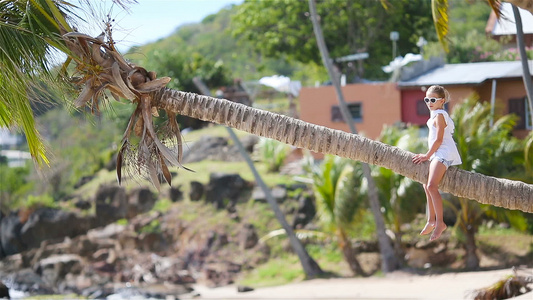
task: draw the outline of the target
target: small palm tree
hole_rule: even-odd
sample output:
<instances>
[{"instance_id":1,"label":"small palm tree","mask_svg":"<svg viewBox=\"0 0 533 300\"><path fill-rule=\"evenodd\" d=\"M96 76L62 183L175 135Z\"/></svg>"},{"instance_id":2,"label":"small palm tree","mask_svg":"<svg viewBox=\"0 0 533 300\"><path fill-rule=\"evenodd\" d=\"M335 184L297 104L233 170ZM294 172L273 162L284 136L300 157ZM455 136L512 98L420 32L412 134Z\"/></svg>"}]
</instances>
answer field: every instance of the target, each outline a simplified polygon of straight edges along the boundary
<instances>
[{"instance_id":1,"label":"small palm tree","mask_svg":"<svg viewBox=\"0 0 533 300\"><path fill-rule=\"evenodd\" d=\"M363 173L360 163L355 163L337 156L327 155L320 165L316 165L313 159L309 156L306 164L306 168L313 180L313 187L317 201L317 212L326 232L334 232L345 259L354 275L366 275L357 258L348 234L351 228L358 219L367 211L364 207L364 203L366 191L366 186L363 179Z\"/></svg>"},{"instance_id":2,"label":"small palm tree","mask_svg":"<svg viewBox=\"0 0 533 300\"><path fill-rule=\"evenodd\" d=\"M423 210L425 201L423 197L424 193L421 184L415 182L386 168L378 167L374 167L373 173L379 192L380 198L382 205L385 209L385 214L386 220L395 235L395 250L399 257L403 257L403 248L401 243L402 235L401 225L412 220L419 211ZM384 143L415 153L421 152L425 148L424 139L420 138L418 128L413 126L403 130L396 126L385 126L380 135L379 140Z\"/></svg>"},{"instance_id":3,"label":"small palm tree","mask_svg":"<svg viewBox=\"0 0 533 300\"><path fill-rule=\"evenodd\" d=\"M267 166L269 172L278 172L283 165L289 153L289 148L287 145L273 139L261 138L257 144L257 154L258 159L262 160Z\"/></svg>"},{"instance_id":4,"label":"small palm tree","mask_svg":"<svg viewBox=\"0 0 533 300\"><path fill-rule=\"evenodd\" d=\"M522 180L526 179L523 147L523 141L511 137L511 132L515 124L516 117L512 115L507 115L498 119L491 127L490 122L490 105L486 102L479 102L476 97L472 97L463 103L455 106L452 115L456 127L454 135L456 139L459 152L464 163L458 167L471 171L496 176L500 176ZM525 230L525 221L521 212L508 210L481 204L459 196L459 208L454 208L457 216L456 226L459 230L459 237L464 243L466 251L466 268L473 269L479 267L479 259L476 252L475 236L482 219L482 215L490 215L502 221L506 221L521 230Z\"/></svg>"}]
</instances>

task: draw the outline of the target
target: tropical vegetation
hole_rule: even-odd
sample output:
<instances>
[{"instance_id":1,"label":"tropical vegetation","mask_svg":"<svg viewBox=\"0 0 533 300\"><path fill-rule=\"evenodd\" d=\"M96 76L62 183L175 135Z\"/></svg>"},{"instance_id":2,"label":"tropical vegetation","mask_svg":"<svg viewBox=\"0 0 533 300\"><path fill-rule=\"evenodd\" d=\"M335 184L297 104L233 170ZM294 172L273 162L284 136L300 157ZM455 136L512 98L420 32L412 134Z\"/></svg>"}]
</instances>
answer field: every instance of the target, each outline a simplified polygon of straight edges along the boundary
<instances>
[{"instance_id":1,"label":"tropical vegetation","mask_svg":"<svg viewBox=\"0 0 533 300\"><path fill-rule=\"evenodd\" d=\"M31 113L27 108L17 109L18 105L26 105L33 89L41 85L28 86L32 83L55 79L50 67L44 63L49 44L67 53L73 66L65 65L56 73L76 75L61 77L67 87L79 86L80 91L74 103L80 111L91 109L96 112L109 105L108 98L115 98L119 106L133 106L121 120L121 129L127 128L122 141L102 138L102 144L81 144L75 151L93 150L83 154L85 160L61 167L62 171L72 166L72 173L67 173L46 191L55 197L65 197L69 192L61 189L64 184L71 185L86 172L91 174L104 160L100 155L110 158L109 145L118 156L118 177L122 179L122 165L132 176L132 167L138 167L155 186L164 180L171 184L170 166L181 166L182 142L175 115L180 114L241 129L247 132L318 152L334 154L390 169L381 175L392 192L382 195L382 206L398 215L403 208L397 200L408 184L400 175L420 182L425 180L424 173L426 166L414 166L410 161L411 153L357 136L310 124L284 116L209 97L171 89L186 88L192 90L191 78L186 76L175 79L166 76L188 71L211 80L213 85L224 84L228 81L227 69L218 59L194 55L189 56L176 53L155 53L146 60L146 65L136 66L124 59L115 49L110 30L104 36L92 37L74 32L60 11L68 12L68 8L50 0L35 0L30 3L31 10L22 10L20 4L26 1L6 1L2 16L6 21L0 25L6 43L1 43L2 52L2 74L12 74L18 81L12 81L0 76L1 83L10 82L0 94L0 115L4 125L24 124L31 133L36 127L30 123ZM520 157L532 143L528 140L526 147L515 141L507 141L511 121L496 122L497 128L488 127L480 114L478 123L486 132L468 132L475 138L469 139L459 131L468 148L490 146L494 156L513 159L513 164L505 167L501 173L491 173L498 169L502 160L482 161L474 155L467 165L468 171L452 169L441 187L465 199L470 198L493 206L501 206L533 212L532 186L524 183L485 176L479 173L525 181L530 180L515 174L521 174L520 163L531 160L529 154ZM351 197L359 197L363 188L353 176L358 174L357 165L333 171L337 166L327 158L321 180L328 189L317 193L325 207L322 212L330 220L348 259L354 255L347 247L349 240L344 227L350 225L355 219L355 213L364 211L357 201L350 202ZM18 39L33 44L35 36L28 33L30 29L39 34L36 39L43 44L42 51L30 54ZM34 156L45 162L43 148L38 145L38 139L27 132L27 137ZM84 134L85 126L75 122L77 129L63 134L50 129L50 135L58 139ZM316 50L301 48L309 52L296 54L301 63L308 62L316 68ZM6 192L12 197L21 197L28 181L14 183ZM456 211L469 218L473 210L475 222L479 221L479 212L462 206ZM378 12L376 7L372 7L373 21L380 21L386 13ZM402 1L403 9L421 13L407 1ZM466 218L458 222L459 226L473 227ZM397 216L388 217L390 224L402 223ZM24 72L29 62L40 63L31 67L34 72ZM359 51L365 48L354 42L351 50ZM353 271L362 274L354 261L350 261ZM97 118L92 122L110 124L109 120ZM279 51L278 59L293 58ZM341 26L332 22L330 33ZM7 99L9 93L19 93L18 97ZM473 117L465 114L457 123ZM332 174L338 174L337 180L327 179ZM346 49L338 48L335 53L341 55ZM60 147L71 147L66 139ZM460 186L464 182L472 182L473 186ZM67 129L71 123L65 122L61 129ZM342 15L353 22L358 18ZM329 4L325 1L321 9L326 10ZM97 132L91 141L101 138ZM406 47L413 47L413 38ZM501 199L512 199L516 202L506 202ZM7 101L21 101L17 105ZM151 68L158 68L158 75ZM44 76L38 72L42 67ZM15 49L6 49L13 44ZM463 155L479 154L472 152Z\"/></svg>"},{"instance_id":2,"label":"tropical vegetation","mask_svg":"<svg viewBox=\"0 0 533 300\"><path fill-rule=\"evenodd\" d=\"M318 211L318 216L324 230L334 235L346 261L354 275L367 275L366 271L363 270L358 260L350 238L350 234L353 230L355 223L359 222L367 212L365 208L365 199L367 186L363 176L363 172L360 163L355 163L345 159L335 156L327 155L320 164L316 164L313 158L308 154L308 160L306 164L307 171L313 182L312 186L315 193Z\"/></svg>"}]
</instances>

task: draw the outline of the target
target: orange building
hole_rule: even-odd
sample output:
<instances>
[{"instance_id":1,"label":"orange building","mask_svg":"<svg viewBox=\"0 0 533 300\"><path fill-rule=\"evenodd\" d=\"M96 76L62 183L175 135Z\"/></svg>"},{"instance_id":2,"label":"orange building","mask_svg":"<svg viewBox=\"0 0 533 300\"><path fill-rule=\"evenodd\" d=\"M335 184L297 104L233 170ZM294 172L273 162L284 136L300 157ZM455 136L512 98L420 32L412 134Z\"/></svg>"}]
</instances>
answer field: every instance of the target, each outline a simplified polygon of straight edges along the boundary
<instances>
[{"instance_id":1,"label":"orange building","mask_svg":"<svg viewBox=\"0 0 533 300\"><path fill-rule=\"evenodd\" d=\"M343 94L354 119L358 133L367 137L374 139L378 138L384 125L390 125L400 122L423 126L429 117L429 112L423 100L425 96L425 90L430 86L436 84L444 86L450 92L452 99L447 108L451 113L453 106L475 93L479 96L480 101L488 101L493 105L495 117L512 113L520 117L513 133L516 137L524 138L533 128L533 120L531 120L522 75L522 69L519 61L508 61L506 62L490 62L459 64L434 65L428 70L421 69L414 73L407 69L401 73L410 74L408 79L404 78L398 82L367 83L349 84L342 87ZM321 86L319 87L305 87L301 89L299 98L300 104L300 118L304 121L349 132L349 127L343 120L339 110L337 96L333 86ZM529 61L530 71L533 71L533 61Z\"/></svg>"},{"instance_id":2,"label":"orange building","mask_svg":"<svg viewBox=\"0 0 533 300\"><path fill-rule=\"evenodd\" d=\"M350 84L342 87L343 94L346 102L354 119L356 128L359 134L374 139L378 137L384 124L393 124L401 121L401 93L395 83L362 83L360 84ZM300 102L300 119L311 123L349 132L349 127L344 121L340 112L336 93L333 86L321 86L319 87L303 87L300 92L299 98Z\"/></svg>"},{"instance_id":3,"label":"orange building","mask_svg":"<svg viewBox=\"0 0 533 300\"><path fill-rule=\"evenodd\" d=\"M522 67L520 61L503 61L501 62L488 62L457 64L449 64L438 67L412 79L398 82L398 86L401 90L402 121L410 124L424 125L428 118L429 114L423 99L425 95L425 89L430 86L436 84L444 86L451 93L451 100L447 108L451 113L454 105L461 102L475 93L479 96L479 101L490 102L494 109L494 117L510 114L516 114L519 118L513 133L516 137L523 138L533 129L533 125L522 76ZM532 71L533 61L529 61L530 72Z\"/></svg>"}]
</instances>

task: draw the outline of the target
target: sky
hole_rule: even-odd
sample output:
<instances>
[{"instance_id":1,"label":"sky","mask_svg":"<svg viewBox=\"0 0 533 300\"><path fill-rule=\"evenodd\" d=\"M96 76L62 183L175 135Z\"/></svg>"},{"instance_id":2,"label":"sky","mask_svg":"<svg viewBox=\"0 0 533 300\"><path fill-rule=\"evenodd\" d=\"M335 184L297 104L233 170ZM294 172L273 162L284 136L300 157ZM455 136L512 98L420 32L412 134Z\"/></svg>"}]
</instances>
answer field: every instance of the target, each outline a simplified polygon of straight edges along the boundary
<instances>
[{"instance_id":1,"label":"sky","mask_svg":"<svg viewBox=\"0 0 533 300\"><path fill-rule=\"evenodd\" d=\"M124 11L120 6L114 5L111 0L98 0L91 2L95 10L94 15L90 12L81 12L79 15L89 22L90 25L86 25L80 24L79 31L95 36L102 32L103 22L109 12L115 20L113 24L113 37L117 44L119 51L124 52L133 46L139 46L169 36L174 32L176 28L184 24L201 22L207 16L216 13L222 9L232 4L241 4L244 0L137 0L138 3L132 3L128 5L128 11Z\"/></svg>"}]
</instances>

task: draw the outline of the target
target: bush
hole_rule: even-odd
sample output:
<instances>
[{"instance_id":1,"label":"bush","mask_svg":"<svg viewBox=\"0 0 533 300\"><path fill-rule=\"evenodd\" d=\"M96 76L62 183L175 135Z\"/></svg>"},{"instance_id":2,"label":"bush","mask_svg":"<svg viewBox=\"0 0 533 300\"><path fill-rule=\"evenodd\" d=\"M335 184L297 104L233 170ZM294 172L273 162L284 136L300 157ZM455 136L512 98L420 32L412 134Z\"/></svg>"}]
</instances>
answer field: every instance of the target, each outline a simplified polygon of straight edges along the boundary
<instances>
[{"instance_id":1,"label":"bush","mask_svg":"<svg viewBox=\"0 0 533 300\"><path fill-rule=\"evenodd\" d=\"M287 145L272 139L261 138L257 145L259 159L264 162L267 166L269 172L275 172L279 171L289 153L289 148Z\"/></svg>"}]
</instances>

